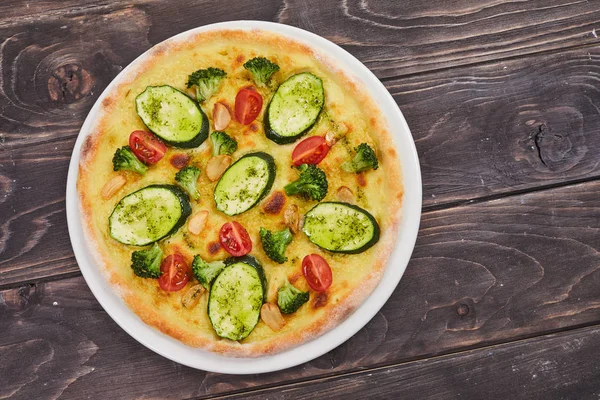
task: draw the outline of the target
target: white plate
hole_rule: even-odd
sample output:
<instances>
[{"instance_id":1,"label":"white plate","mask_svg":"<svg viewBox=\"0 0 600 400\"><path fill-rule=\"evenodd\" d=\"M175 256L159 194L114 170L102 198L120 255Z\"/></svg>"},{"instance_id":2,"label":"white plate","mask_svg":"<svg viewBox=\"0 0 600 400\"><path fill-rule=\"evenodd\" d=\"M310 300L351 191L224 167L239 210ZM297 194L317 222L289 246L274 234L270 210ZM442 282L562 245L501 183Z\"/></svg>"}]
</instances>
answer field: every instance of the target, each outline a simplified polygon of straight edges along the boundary
<instances>
[{"instance_id":1,"label":"white plate","mask_svg":"<svg viewBox=\"0 0 600 400\"><path fill-rule=\"evenodd\" d=\"M99 97L83 124L73 151L68 174L66 200L67 219L71 242L76 258L86 282L99 302L109 315L130 335L145 346L163 356L187 366L213 372L236 374L264 373L288 368L311 360L335 348L347 340L370 321L393 293L405 270L416 240L421 215L421 179L418 159L412 136L404 118L392 97L378 79L359 61L346 51L326 39L298 28L269 22L251 21L232 21L204 26L176 35L166 41L181 41L196 33L227 29L239 29L246 30L259 29L283 35L307 45L337 61L337 66L342 69L350 76L362 82L379 105L388 122L402 164L404 191L401 222L397 242L383 277L371 296L353 313L337 327L317 338L287 351L275 355L256 358L232 358L190 347L150 327L139 319L112 290L110 285L96 266L83 238L76 184L82 144L90 132L90 128L98 113L103 99L127 73L132 68L146 57L148 51L136 59L113 80Z\"/></svg>"}]
</instances>

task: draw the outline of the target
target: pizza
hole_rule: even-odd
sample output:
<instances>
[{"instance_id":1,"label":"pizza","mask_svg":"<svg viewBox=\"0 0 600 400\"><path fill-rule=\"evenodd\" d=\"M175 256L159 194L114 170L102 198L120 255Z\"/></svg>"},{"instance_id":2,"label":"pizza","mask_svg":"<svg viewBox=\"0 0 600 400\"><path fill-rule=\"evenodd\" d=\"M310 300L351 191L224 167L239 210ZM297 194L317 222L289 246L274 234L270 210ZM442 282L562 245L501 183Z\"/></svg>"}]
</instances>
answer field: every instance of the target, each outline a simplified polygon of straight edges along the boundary
<instances>
[{"instance_id":1,"label":"pizza","mask_svg":"<svg viewBox=\"0 0 600 400\"><path fill-rule=\"evenodd\" d=\"M185 344L234 357L253 357L277 353L312 339L337 326L368 297L380 281L397 237L403 194L400 164L387 122L366 87L340 69L332 59L295 40L264 30L216 30L162 43L125 71L123 77L104 95L100 109L82 146L77 185L84 235L98 267L131 310L147 324Z\"/></svg>"}]
</instances>

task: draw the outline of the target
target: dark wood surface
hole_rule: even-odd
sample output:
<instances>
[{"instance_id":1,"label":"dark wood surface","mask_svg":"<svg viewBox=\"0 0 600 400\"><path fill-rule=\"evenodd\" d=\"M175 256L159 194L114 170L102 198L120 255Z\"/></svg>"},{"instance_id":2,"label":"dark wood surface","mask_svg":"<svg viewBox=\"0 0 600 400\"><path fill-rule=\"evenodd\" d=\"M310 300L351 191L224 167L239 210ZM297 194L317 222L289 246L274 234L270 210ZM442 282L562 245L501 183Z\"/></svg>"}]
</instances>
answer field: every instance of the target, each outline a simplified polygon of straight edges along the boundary
<instances>
[{"instance_id":1,"label":"dark wood surface","mask_svg":"<svg viewBox=\"0 0 600 400\"><path fill-rule=\"evenodd\" d=\"M600 58L600 1L533 0L516 2L461 0L450 2L321 1L205 2L182 1L38 1L6 0L0 6L0 290L0 398L190 398L246 394L259 398L308 398L322 392L334 397L479 398L586 398L599 395L598 375L600 302ZM181 31L209 23L236 19L258 19L285 23L313 31L341 45L366 64L386 85L405 115L415 139L423 171L424 211L419 238L406 274L389 302L364 329L337 349L307 364L271 374L232 376L197 371L172 363L138 344L110 319L93 297L79 273L68 239L64 205L67 167L78 130L96 98L119 71L149 47Z\"/></svg>"}]
</instances>

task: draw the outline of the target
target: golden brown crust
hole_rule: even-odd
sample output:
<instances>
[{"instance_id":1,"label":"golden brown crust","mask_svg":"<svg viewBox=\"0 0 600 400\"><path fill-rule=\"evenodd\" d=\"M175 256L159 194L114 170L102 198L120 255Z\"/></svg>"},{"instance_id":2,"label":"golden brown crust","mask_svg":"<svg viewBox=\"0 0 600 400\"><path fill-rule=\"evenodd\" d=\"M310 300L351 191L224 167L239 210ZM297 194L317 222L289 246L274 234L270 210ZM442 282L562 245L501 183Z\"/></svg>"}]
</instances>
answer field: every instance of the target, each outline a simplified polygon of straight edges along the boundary
<instances>
[{"instance_id":1,"label":"golden brown crust","mask_svg":"<svg viewBox=\"0 0 600 400\"><path fill-rule=\"evenodd\" d=\"M184 41L164 43L152 49L147 57L128 72L102 102L102 108L90 135L85 141L82 150L77 188L79 194L85 235L97 263L106 275L109 281L133 311L147 324L189 345L236 357L251 357L277 353L317 337L336 326L359 306L371 293L380 281L396 239L402 200L402 181L399 160L384 119L376 104L361 85L338 69L332 61L302 44L275 34L259 30L250 31L224 30L198 34ZM111 172L97 166L108 159L102 146L114 148L122 145L103 132L110 131L112 112L117 112L121 99L129 97L133 83L155 64L163 62L168 57L172 58L182 51L189 51L215 42L232 43L256 43L272 49L282 64L294 65L293 55L304 55L317 60L357 102L365 115L370 116L366 127L350 126L348 130L358 132L363 129L375 132L368 137L378 150L381 168L386 173L369 175L361 174L356 177L358 187L386 187L385 206L379 216L382 233L375 252L369 253L372 263L359 282L340 282L340 287L330 292L319 294L311 292L311 298L301 319L312 318L300 327L296 327L294 317L287 317L289 328L281 333L274 333L264 330L262 337L240 343L196 331L207 320L201 316L191 314L185 317L194 322L196 328L192 329L185 325L178 309L165 311L164 304L176 304L174 297L157 291L156 286L123 271L114 260L127 261L127 250L115 255L115 248L105 228L101 228L101 217L97 212L95 179L106 179L98 174L100 170L105 176ZM252 124L253 128L247 126L238 138L250 147L256 145L255 132L259 129L258 124ZM223 250L209 251L214 237L202 237L202 244L198 251L205 252L210 257L223 255ZM245 58L241 53L232 57L230 67L239 69ZM182 249L175 241L167 245L171 249L178 247L184 255L190 257L194 253L189 249ZM130 174L127 182L134 187L142 182L140 177ZM331 256L339 264L347 263L343 257ZM237 49L234 45L229 51L236 53ZM207 230L218 226L209 224ZM227 100L220 99L225 105Z\"/></svg>"}]
</instances>

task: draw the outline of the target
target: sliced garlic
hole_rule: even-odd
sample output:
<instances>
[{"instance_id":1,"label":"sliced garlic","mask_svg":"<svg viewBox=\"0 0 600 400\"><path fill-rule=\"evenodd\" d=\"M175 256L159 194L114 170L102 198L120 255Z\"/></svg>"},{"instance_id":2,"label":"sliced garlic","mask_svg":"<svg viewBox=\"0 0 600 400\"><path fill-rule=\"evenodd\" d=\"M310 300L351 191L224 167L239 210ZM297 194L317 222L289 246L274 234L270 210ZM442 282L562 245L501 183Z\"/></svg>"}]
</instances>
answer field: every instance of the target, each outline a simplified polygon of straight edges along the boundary
<instances>
[{"instance_id":1,"label":"sliced garlic","mask_svg":"<svg viewBox=\"0 0 600 400\"><path fill-rule=\"evenodd\" d=\"M115 194L124 186L127 181L125 177L121 174L117 174L104 185L101 191L101 195L103 199L107 200L111 198Z\"/></svg>"},{"instance_id":2,"label":"sliced garlic","mask_svg":"<svg viewBox=\"0 0 600 400\"><path fill-rule=\"evenodd\" d=\"M284 213L284 221L286 226L290 228L293 233L297 233L299 230L299 222L300 218L299 217L298 206L294 204L290 204L286 209Z\"/></svg>"},{"instance_id":3,"label":"sliced garlic","mask_svg":"<svg viewBox=\"0 0 600 400\"><path fill-rule=\"evenodd\" d=\"M338 200L349 203L353 203L355 199L354 194L351 189L345 186L342 186L338 188L337 193Z\"/></svg>"},{"instance_id":4,"label":"sliced garlic","mask_svg":"<svg viewBox=\"0 0 600 400\"><path fill-rule=\"evenodd\" d=\"M194 235L199 235L202 231L206 224L208 216L208 211L202 210L193 215L189 220L187 226L190 233Z\"/></svg>"},{"instance_id":5,"label":"sliced garlic","mask_svg":"<svg viewBox=\"0 0 600 400\"><path fill-rule=\"evenodd\" d=\"M274 331L278 331L284 326L286 322L281 313L278 306L272 303L265 303L262 307L260 312L261 318L266 325L270 327Z\"/></svg>"},{"instance_id":6,"label":"sliced garlic","mask_svg":"<svg viewBox=\"0 0 600 400\"><path fill-rule=\"evenodd\" d=\"M229 111L227 107L223 104L219 102L214 105L212 116L213 116L213 125L215 130L224 130L229 124L231 120L231 116Z\"/></svg>"},{"instance_id":7,"label":"sliced garlic","mask_svg":"<svg viewBox=\"0 0 600 400\"><path fill-rule=\"evenodd\" d=\"M200 300L201 296L205 291L205 288L200 284L198 284L193 286L183 295L182 300L182 305L186 308L190 309L196 306Z\"/></svg>"},{"instance_id":8,"label":"sliced garlic","mask_svg":"<svg viewBox=\"0 0 600 400\"><path fill-rule=\"evenodd\" d=\"M218 180L224 172L232 163L232 158L228 155L219 155L210 159L206 167L206 173L209 180L214 181Z\"/></svg>"}]
</instances>

